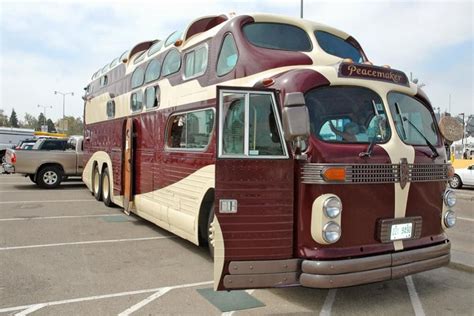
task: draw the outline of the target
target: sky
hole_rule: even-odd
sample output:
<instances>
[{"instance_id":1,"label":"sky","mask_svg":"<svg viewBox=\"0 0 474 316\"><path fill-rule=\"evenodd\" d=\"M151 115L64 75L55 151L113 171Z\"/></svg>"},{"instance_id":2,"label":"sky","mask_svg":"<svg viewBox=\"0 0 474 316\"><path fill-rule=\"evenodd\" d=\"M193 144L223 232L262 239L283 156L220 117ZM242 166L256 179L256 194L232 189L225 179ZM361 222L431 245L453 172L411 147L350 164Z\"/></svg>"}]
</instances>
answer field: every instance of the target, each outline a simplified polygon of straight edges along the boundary
<instances>
[{"instance_id":1,"label":"sky","mask_svg":"<svg viewBox=\"0 0 474 316\"><path fill-rule=\"evenodd\" d=\"M273 0L235 1L231 0L169 1L133 1L107 0L85 1L64 0L60 1L44 1L0 0L0 108L8 115L15 109L21 120L26 112L37 116L44 109L37 105L48 106L46 115L54 120L62 117L62 96L53 94L55 90L75 93L66 97L65 115L83 116L83 90L93 73L138 42L154 39L164 39L173 31L185 28L188 23L200 16L234 12L238 14L253 12L272 13L300 17L300 0ZM351 34L361 44L369 59L376 65L387 64L394 68L404 71L426 85L424 89L436 110L449 111L449 98L451 94L451 113L474 114L473 93L474 56L473 0L441 1L347 1L328 1L304 0L304 18L332 26Z\"/></svg>"}]
</instances>

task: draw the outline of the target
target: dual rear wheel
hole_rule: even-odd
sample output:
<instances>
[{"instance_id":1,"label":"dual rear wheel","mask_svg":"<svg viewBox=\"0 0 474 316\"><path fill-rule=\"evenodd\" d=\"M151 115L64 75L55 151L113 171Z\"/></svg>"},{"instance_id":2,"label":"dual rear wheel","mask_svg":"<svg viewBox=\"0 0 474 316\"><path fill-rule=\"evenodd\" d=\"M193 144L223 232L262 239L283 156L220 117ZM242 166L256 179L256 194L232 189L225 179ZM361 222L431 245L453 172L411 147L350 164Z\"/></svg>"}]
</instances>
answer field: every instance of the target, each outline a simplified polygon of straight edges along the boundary
<instances>
[{"instance_id":1,"label":"dual rear wheel","mask_svg":"<svg viewBox=\"0 0 474 316\"><path fill-rule=\"evenodd\" d=\"M98 201L102 201L106 206L111 207L114 205L111 199L111 191L112 191L110 183L110 177L109 172L107 167L103 169L102 174L99 171L97 165L94 169L92 177L92 194Z\"/></svg>"}]
</instances>

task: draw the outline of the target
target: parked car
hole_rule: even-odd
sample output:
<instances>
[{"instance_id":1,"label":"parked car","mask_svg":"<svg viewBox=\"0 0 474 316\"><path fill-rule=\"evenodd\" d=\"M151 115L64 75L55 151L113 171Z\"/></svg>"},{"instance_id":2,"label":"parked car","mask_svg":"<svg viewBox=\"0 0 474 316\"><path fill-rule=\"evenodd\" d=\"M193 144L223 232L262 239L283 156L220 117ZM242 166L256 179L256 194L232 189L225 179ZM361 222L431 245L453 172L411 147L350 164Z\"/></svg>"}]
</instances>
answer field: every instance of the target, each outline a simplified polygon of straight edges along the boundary
<instances>
[{"instance_id":1,"label":"parked car","mask_svg":"<svg viewBox=\"0 0 474 316\"><path fill-rule=\"evenodd\" d=\"M46 139L41 139L36 142L31 150L21 150L7 149L5 162L2 165L6 173L15 173L22 174L30 178L31 181L44 188L54 188L60 185L61 181L69 176L78 176L82 175L83 167L83 140L82 136L75 136L68 139L70 140Z\"/></svg>"},{"instance_id":2,"label":"parked car","mask_svg":"<svg viewBox=\"0 0 474 316\"><path fill-rule=\"evenodd\" d=\"M449 180L449 184L451 188L455 189L459 189L460 188L464 185L474 185L474 164L465 168L455 169L455 174L452 179Z\"/></svg>"},{"instance_id":3,"label":"parked car","mask_svg":"<svg viewBox=\"0 0 474 316\"><path fill-rule=\"evenodd\" d=\"M21 141L16 145L15 149L23 149L28 150L32 149L34 145L37 141L39 139L26 139Z\"/></svg>"}]
</instances>

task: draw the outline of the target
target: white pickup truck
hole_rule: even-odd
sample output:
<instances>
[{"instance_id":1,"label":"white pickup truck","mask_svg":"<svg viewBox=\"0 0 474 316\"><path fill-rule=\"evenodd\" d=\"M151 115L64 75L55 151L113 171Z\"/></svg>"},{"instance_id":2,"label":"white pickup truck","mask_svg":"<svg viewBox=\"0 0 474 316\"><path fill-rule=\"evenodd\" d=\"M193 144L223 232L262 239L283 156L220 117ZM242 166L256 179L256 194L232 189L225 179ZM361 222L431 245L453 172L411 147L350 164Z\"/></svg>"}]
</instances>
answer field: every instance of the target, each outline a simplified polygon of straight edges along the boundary
<instances>
[{"instance_id":1,"label":"white pickup truck","mask_svg":"<svg viewBox=\"0 0 474 316\"><path fill-rule=\"evenodd\" d=\"M41 139L37 141L32 150L21 150L7 149L5 160L2 166L6 173L15 173L22 174L29 177L31 181L44 188L55 188L60 185L61 181L69 176L81 176L83 171L83 136L72 136L67 140L66 148L57 149L53 147L49 150L42 146L42 142L47 142L49 139Z\"/></svg>"}]
</instances>

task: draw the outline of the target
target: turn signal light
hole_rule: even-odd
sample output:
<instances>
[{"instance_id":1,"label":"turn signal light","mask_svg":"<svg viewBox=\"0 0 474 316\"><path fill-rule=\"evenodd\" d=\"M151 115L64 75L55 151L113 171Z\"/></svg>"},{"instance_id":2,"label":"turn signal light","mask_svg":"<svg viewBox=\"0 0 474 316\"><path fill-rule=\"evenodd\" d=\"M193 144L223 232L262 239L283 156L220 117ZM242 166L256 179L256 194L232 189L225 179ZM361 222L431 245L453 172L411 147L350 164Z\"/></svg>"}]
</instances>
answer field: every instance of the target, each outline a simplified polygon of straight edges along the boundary
<instances>
[{"instance_id":1,"label":"turn signal light","mask_svg":"<svg viewBox=\"0 0 474 316\"><path fill-rule=\"evenodd\" d=\"M448 165L447 172L448 177L449 179L453 178L455 174L455 170L453 166L452 165Z\"/></svg>"},{"instance_id":2,"label":"turn signal light","mask_svg":"<svg viewBox=\"0 0 474 316\"><path fill-rule=\"evenodd\" d=\"M326 169L324 169L322 174L325 181L345 181L346 177L346 172L345 168L341 167L331 167Z\"/></svg>"}]
</instances>

